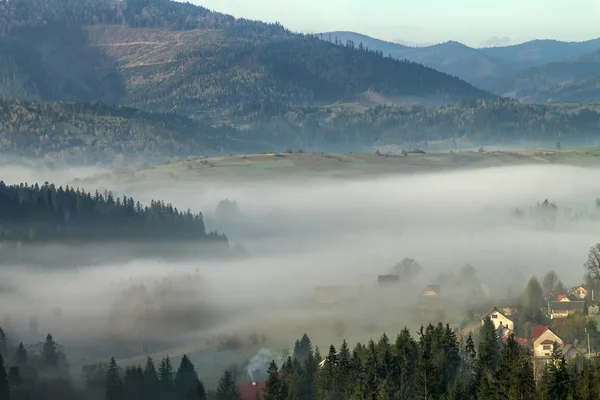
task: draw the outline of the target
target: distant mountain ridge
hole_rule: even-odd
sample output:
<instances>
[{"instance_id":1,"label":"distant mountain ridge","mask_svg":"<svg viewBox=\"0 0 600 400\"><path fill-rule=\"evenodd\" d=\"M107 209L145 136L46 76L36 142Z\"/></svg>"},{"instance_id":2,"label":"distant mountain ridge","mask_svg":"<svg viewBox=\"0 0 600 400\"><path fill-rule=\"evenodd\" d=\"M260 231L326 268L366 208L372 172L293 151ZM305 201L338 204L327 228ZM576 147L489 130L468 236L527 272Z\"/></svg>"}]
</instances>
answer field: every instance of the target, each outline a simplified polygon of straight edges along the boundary
<instances>
[{"instance_id":1,"label":"distant mountain ridge","mask_svg":"<svg viewBox=\"0 0 600 400\"><path fill-rule=\"evenodd\" d=\"M476 86L500 95L506 94L520 98L538 101L546 100L553 90L565 84L565 79L572 80L574 85L586 87L594 86L593 81L597 78L593 66L581 64L591 54L600 49L600 38L581 42L563 42L555 40L535 40L515 45L494 47L474 48L452 41L425 47L410 47L369 37L351 32L328 32L318 36L325 40L332 37L344 42L349 40L360 43L390 55L394 58L414 61L465 80ZM570 95L560 97L575 100L600 99L595 89L591 91L579 90L569 91ZM537 71L555 71L562 70L559 78L533 77ZM573 76L569 76L569 68L573 68ZM563 62L567 63L561 67L554 64ZM574 62L576 58L580 58L578 66Z\"/></svg>"}]
</instances>

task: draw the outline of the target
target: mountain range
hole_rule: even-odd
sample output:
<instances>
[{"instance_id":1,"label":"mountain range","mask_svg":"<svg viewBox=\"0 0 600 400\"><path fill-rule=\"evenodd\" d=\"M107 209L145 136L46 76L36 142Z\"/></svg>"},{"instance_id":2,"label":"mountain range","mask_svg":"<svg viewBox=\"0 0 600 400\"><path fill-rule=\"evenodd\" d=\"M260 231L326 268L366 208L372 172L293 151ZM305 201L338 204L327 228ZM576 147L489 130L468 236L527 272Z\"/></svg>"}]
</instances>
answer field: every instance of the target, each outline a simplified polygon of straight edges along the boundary
<instances>
[{"instance_id":1,"label":"mountain range","mask_svg":"<svg viewBox=\"0 0 600 400\"><path fill-rule=\"evenodd\" d=\"M559 106L526 105L498 97L512 89L516 96L546 102L545 96L568 98L574 91L562 83L578 86L577 95L594 96L593 80L582 86L579 77L587 77L597 58L590 53L596 42L566 45L544 41L504 48L473 49L454 41L420 48L386 42L351 33L312 35L294 33L278 24L236 18L195 5L167 0L60 0L15 0L0 2L0 151L42 159L46 157L84 163L127 158L156 159L203 154L273 151L290 148L312 151L364 151L380 144L397 144L407 148L455 145L455 140L483 145L525 139L545 142L590 140L598 126L599 114L595 111L564 113ZM567 61L577 64L582 73L569 82L570 67L549 67ZM577 132L563 139L563 132ZM545 86L538 81L543 72Z\"/></svg>"},{"instance_id":2,"label":"mountain range","mask_svg":"<svg viewBox=\"0 0 600 400\"><path fill-rule=\"evenodd\" d=\"M498 47L474 48L452 41L424 47L411 47L396 43L388 42L353 32L326 32L318 36L325 41L353 42L380 51L394 58L413 61L460 78L476 86L500 95L510 96L530 102L563 101L583 101L600 99L597 90L600 43L600 38L582 42L564 42L553 40L535 40L516 45Z\"/></svg>"},{"instance_id":3,"label":"mountain range","mask_svg":"<svg viewBox=\"0 0 600 400\"><path fill-rule=\"evenodd\" d=\"M469 97L482 98L491 95L459 79L418 64L390 59L378 52L327 43L308 35L295 34L278 25L240 19L210 11L202 7L166 0L99 0L91 4L83 0L66 0L55 7L42 0L15 0L0 3L0 66L0 92L5 99L21 99L51 101L100 100L160 112L173 111L187 115L218 114L230 119L232 115L279 107L283 104L300 105L329 104L341 101L393 102L414 101L450 102Z\"/></svg>"}]
</instances>

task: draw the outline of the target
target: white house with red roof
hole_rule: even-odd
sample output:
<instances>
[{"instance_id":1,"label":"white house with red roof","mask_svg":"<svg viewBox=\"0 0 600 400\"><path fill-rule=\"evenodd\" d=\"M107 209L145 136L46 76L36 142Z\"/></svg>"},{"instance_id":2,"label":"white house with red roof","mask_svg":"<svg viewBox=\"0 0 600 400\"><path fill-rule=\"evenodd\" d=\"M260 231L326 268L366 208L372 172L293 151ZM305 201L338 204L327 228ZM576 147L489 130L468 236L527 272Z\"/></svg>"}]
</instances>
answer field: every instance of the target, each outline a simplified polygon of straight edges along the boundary
<instances>
[{"instance_id":1,"label":"white house with red roof","mask_svg":"<svg viewBox=\"0 0 600 400\"><path fill-rule=\"evenodd\" d=\"M547 357L552 355L553 345L556 342L563 349L565 342L548 327L546 326L536 326L532 328L532 339L531 341L533 349L533 353L534 357Z\"/></svg>"}]
</instances>

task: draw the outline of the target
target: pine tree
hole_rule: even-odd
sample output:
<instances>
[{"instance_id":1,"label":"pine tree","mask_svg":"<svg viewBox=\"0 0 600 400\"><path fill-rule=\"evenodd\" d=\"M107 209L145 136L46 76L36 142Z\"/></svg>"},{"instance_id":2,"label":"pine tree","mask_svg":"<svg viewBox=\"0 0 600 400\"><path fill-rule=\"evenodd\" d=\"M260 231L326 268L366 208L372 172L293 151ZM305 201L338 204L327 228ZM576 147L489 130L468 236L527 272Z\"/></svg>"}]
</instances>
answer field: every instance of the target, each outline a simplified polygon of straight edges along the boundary
<instances>
[{"instance_id":1,"label":"pine tree","mask_svg":"<svg viewBox=\"0 0 600 400\"><path fill-rule=\"evenodd\" d=\"M145 399L156 399L160 398L160 381L152 358L148 357L143 373L144 377L144 393Z\"/></svg>"},{"instance_id":2,"label":"pine tree","mask_svg":"<svg viewBox=\"0 0 600 400\"><path fill-rule=\"evenodd\" d=\"M499 398L518 399L531 399L535 392L535 383L533 374L533 370L529 356L524 353L515 339L514 334L511 334L508 338L506 344L502 350L501 357L498 369L496 373L496 394Z\"/></svg>"},{"instance_id":3,"label":"pine tree","mask_svg":"<svg viewBox=\"0 0 600 400\"><path fill-rule=\"evenodd\" d=\"M351 354L346 340L344 340L341 346L337 359L337 364L333 376L334 399L338 399L342 400L348 398L351 392L352 386L352 365Z\"/></svg>"},{"instance_id":4,"label":"pine tree","mask_svg":"<svg viewBox=\"0 0 600 400\"><path fill-rule=\"evenodd\" d=\"M324 365L318 370L317 379L317 394L319 398L327 399L332 393L333 386L334 382L334 372L337 362L337 353L335 347L331 345L327 356Z\"/></svg>"},{"instance_id":5,"label":"pine tree","mask_svg":"<svg viewBox=\"0 0 600 400\"><path fill-rule=\"evenodd\" d=\"M15 355L15 362L18 366L22 366L26 364L27 362L28 355L26 350L22 342L20 342Z\"/></svg>"},{"instance_id":6,"label":"pine tree","mask_svg":"<svg viewBox=\"0 0 600 400\"><path fill-rule=\"evenodd\" d=\"M399 398L403 400L414 399L416 396L416 380L417 368L415 368L419 360L419 350L417 344L410 334L407 328L404 328L397 337L394 345L393 352L397 365L394 371L394 381L398 382L399 390Z\"/></svg>"},{"instance_id":7,"label":"pine tree","mask_svg":"<svg viewBox=\"0 0 600 400\"><path fill-rule=\"evenodd\" d=\"M477 369L482 373L486 371L493 374L496 371L500 357L500 342L494 325L490 318L486 317L483 324L480 329L479 336L479 342L477 352Z\"/></svg>"},{"instance_id":8,"label":"pine tree","mask_svg":"<svg viewBox=\"0 0 600 400\"><path fill-rule=\"evenodd\" d=\"M130 367L126 368L125 372L124 383L123 381L124 391L127 399L136 400L144 400L144 375L141 366L134 367Z\"/></svg>"},{"instance_id":9,"label":"pine tree","mask_svg":"<svg viewBox=\"0 0 600 400\"><path fill-rule=\"evenodd\" d=\"M59 362L59 356L56 343L53 338L51 334L48 334L42 349L42 358L44 365L52 367L57 367Z\"/></svg>"},{"instance_id":10,"label":"pine tree","mask_svg":"<svg viewBox=\"0 0 600 400\"><path fill-rule=\"evenodd\" d=\"M124 398L122 383L120 378L119 369L114 356L110 361L107 372L106 385L106 400L123 400Z\"/></svg>"},{"instance_id":11,"label":"pine tree","mask_svg":"<svg viewBox=\"0 0 600 400\"><path fill-rule=\"evenodd\" d=\"M197 373L193 364L185 354L181 361L175 377L174 386L175 392L180 399L197 399L198 395L197 391L199 382Z\"/></svg>"},{"instance_id":12,"label":"pine tree","mask_svg":"<svg viewBox=\"0 0 600 400\"><path fill-rule=\"evenodd\" d=\"M263 396L263 400L286 400L281 397L282 386L282 382L280 378L278 368L274 360L272 360L268 368L268 377L266 382Z\"/></svg>"},{"instance_id":13,"label":"pine tree","mask_svg":"<svg viewBox=\"0 0 600 400\"><path fill-rule=\"evenodd\" d=\"M159 371L158 373L163 397L168 398L172 395L173 389L173 370L172 366L171 361L168 355L163 358L159 367Z\"/></svg>"},{"instance_id":14,"label":"pine tree","mask_svg":"<svg viewBox=\"0 0 600 400\"><path fill-rule=\"evenodd\" d=\"M5 333L1 326L0 329L0 355L4 356L5 358L7 355L8 347L7 338Z\"/></svg>"},{"instance_id":15,"label":"pine tree","mask_svg":"<svg viewBox=\"0 0 600 400\"><path fill-rule=\"evenodd\" d=\"M207 394L205 387L202 381L198 380L197 382L196 389L196 397L194 397L198 400L207 400L208 397Z\"/></svg>"},{"instance_id":16,"label":"pine tree","mask_svg":"<svg viewBox=\"0 0 600 400\"><path fill-rule=\"evenodd\" d=\"M547 364L542 381L542 390L544 390L548 400L558 400L567 399L569 393L570 383L570 378L564 358L558 344L554 342L551 358Z\"/></svg>"},{"instance_id":17,"label":"pine tree","mask_svg":"<svg viewBox=\"0 0 600 400\"><path fill-rule=\"evenodd\" d=\"M231 371L226 370L222 376L219 381L214 400L241 400L241 396L236 386L234 377Z\"/></svg>"},{"instance_id":18,"label":"pine tree","mask_svg":"<svg viewBox=\"0 0 600 400\"><path fill-rule=\"evenodd\" d=\"M0 354L0 399L5 400L3 399L10 400L10 392L7 375L2 354Z\"/></svg>"}]
</instances>

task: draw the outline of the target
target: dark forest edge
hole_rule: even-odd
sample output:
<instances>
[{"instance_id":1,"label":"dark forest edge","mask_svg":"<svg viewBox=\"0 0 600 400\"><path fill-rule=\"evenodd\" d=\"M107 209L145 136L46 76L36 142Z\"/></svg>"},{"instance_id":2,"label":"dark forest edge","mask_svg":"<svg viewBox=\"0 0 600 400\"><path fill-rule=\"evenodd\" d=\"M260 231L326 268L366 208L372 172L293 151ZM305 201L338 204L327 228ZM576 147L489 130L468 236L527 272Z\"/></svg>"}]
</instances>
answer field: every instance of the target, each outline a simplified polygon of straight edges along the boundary
<instances>
[{"instance_id":1,"label":"dark forest edge","mask_svg":"<svg viewBox=\"0 0 600 400\"><path fill-rule=\"evenodd\" d=\"M575 399L596 399L600 394L600 356L578 357L567 362L556 342L549 357L537 365L527 348L521 346L512 334L504 341L499 338L493 323L488 316L476 333L459 338L450 325L429 325L420 329L415 340L409 329L402 330L392 342L385 333L377 342L371 340L365 345L358 343L352 350L345 340L337 350L332 344L325 356L321 356L318 347L314 349L307 335L296 341L292 355L279 366L273 360L269 366L267 380L256 385L262 393L250 397L266 400L361 399L486 399L545 399L552 400ZM243 399L240 390L245 384L238 385L234 373L225 370L215 390L208 390L199 378L193 363L185 354L176 372L169 357L164 355L157 369L152 358L148 357L145 365L120 367L113 357L110 362L83 366L79 380L70 376L66 352L49 333L44 343L26 347L0 330L0 396L3 400L40 399L97 399L118 400L141 399L159 400L166 399L230 400Z\"/></svg>"},{"instance_id":2,"label":"dark forest edge","mask_svg":"<svg viewBox=\"0 0 600 400\"><path fill-rule=\"evenodd\" d=\"M11 252L20 250L6 244L21 243L26 245L53 244L73 245L92 244L120 244L125 246L139 244L152 244L153 248L165 249L182 244L197 246L206 245L203 250L228 249L228 241L225 235L206 231L202 213L193 213L189 210L183 211L161 201L152 200L150 204L145 206L130 197L115 197L111 191L102 194L97 191L93 194L74 187L60 187L47 183L43 185L7 185L0 181L0 241L3 245L5 256L4 262L11 262ZM19 251L26 257L31 256L28 251Z\"/></svg>"}]
</instances>

